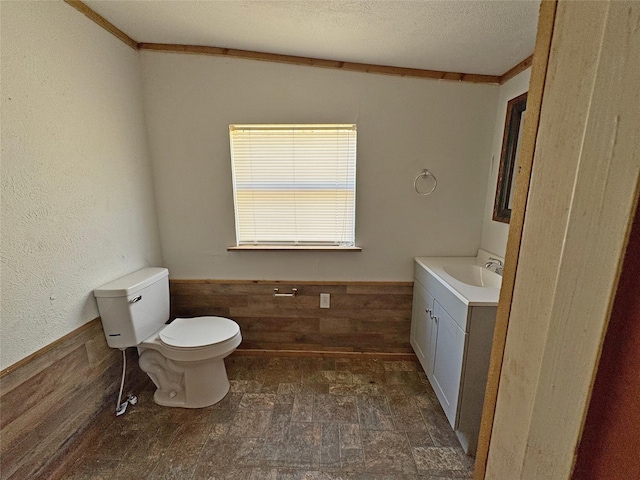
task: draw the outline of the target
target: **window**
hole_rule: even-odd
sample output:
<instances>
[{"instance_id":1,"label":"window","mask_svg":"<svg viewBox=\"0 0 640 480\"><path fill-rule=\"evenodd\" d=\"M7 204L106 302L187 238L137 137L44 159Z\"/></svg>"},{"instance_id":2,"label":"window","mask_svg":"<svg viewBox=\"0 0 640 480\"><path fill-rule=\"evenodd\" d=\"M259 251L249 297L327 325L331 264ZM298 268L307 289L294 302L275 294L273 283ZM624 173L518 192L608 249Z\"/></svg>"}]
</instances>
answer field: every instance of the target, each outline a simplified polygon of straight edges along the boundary
<instances>
[{"instance_id":1,"label":"window","mask_svg":"<svg viewBox=\"0 0 640 480\"><path fill-rule=\"evenodd\" d=\"M237 246L334 247L353 247L355 232L355 195L356 125L230 125L230 131Z\"/></svg>"}]
</instances>

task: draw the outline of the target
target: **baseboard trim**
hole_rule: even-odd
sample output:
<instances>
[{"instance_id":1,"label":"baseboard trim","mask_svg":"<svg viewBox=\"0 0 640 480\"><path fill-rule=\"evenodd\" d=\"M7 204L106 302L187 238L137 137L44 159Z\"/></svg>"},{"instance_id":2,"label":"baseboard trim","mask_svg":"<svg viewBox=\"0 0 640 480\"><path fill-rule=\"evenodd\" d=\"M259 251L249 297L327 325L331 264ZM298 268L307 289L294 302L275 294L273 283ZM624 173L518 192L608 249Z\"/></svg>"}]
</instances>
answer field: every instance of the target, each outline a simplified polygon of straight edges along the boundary
<instances>
[{"instance_id":1,"label":"baseboard trim","mask_svg":"<svg viewBox=\"0 0 640 480\"><path fill-rule=\"evenodd\" d=\"M288 350L266 349L236 349L231 355L246 356L287 357L322 357L368 359L406 360L417 360L416 354L411 353L379 352L354 352L336 351L314 350Z\"/></svg>"}]
</instances>

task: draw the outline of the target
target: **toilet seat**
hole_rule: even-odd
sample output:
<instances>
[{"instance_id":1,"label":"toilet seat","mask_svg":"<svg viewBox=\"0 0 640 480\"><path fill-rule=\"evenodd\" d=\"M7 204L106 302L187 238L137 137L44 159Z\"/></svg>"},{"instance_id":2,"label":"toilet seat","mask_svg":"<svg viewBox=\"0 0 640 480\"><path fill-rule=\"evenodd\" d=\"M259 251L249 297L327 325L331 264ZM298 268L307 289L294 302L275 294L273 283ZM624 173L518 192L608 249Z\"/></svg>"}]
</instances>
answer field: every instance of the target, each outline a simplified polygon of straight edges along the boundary
<instances>
[{"instance_id":1,"label":"toilet seat","mask_svg":"<svg viewBox=\"0 0 640 480\"><path fill-rule=\"evenodd\" d=\"M204 317L186 318L177 318L171 323L163 328L159 333L160 340L166 347L192 349L204 348L224 342L236 336L240 331L239 326L232 320L222 317L202 316Z\"/></svg>"},{"instance_id":2,"label":"toilet seat","mask_svg":"<svg viewBox=\"0 0 640 480\"><path fill-rule=\"evenodd\" d=\"M240 345L242 338L239 326L232 320L222 317L210 317L182 318L177 318L171 323L163 327L138 345L139 353L149 348L159 351L168 359L180 361L202 361L219 357L223 358L227 356Z\"/></svg>"}]
</instances>

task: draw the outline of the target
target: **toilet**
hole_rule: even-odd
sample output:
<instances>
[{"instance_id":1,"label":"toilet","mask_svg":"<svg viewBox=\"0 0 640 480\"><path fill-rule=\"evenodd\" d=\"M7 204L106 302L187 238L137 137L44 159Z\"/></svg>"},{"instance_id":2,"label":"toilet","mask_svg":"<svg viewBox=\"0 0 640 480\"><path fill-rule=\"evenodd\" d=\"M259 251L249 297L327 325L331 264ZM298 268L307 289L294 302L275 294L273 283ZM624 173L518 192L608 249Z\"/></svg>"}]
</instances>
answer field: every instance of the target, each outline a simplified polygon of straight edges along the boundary
<instances>
[{"instance_id":1,"label":"toilet","mask_svg":"<svg viewBox=\"0 0 640 480\"><path fill-rule=\"evenodd\" d=\"M139 367L148 374L157 388L153 398L157 404L172 407L195 408L207 407L220 401L227 393L230 386L227 376L224 359L238 347L242 339L239 326L233 321L224 317L208 316L189 318L177 318L167 325L170 315L170 303L168 273L167 268L144 268L93 290L109 347L123 349L136 346L140 355Z\"/></svg>"}]
</instances>

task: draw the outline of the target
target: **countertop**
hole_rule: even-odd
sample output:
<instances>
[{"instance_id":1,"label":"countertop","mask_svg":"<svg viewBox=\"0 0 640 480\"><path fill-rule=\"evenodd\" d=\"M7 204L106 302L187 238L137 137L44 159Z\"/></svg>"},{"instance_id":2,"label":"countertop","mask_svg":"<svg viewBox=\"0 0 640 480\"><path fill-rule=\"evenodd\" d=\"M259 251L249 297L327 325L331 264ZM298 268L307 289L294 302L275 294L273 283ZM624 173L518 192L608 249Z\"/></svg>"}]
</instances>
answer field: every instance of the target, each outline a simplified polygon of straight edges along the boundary
<instances>
[{"instance_id":1,"label":"countertop","mask_svg":"<svg viewBox=\"0 0 640 480\"><path fill-rule=\"evenodd\" d=\"M501 258L480 249L477 257L415 257L415 261L422 267L435 276L445 287L465 304L471 306L497 306L499 300L500 288L477 287L458 281L443 270L443 266L458 264L479 265L483 267L490 257Z\"/></svg>"}]
</instances>

